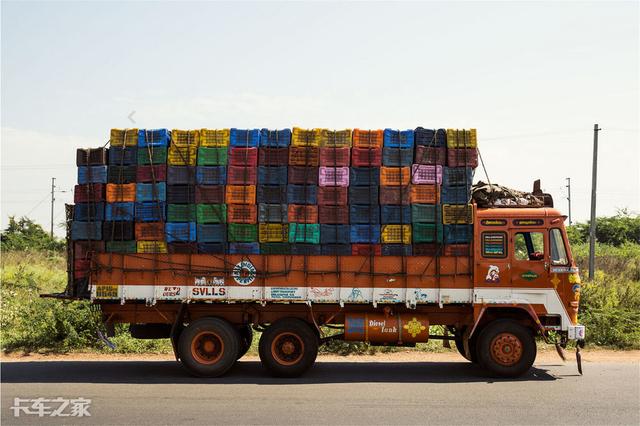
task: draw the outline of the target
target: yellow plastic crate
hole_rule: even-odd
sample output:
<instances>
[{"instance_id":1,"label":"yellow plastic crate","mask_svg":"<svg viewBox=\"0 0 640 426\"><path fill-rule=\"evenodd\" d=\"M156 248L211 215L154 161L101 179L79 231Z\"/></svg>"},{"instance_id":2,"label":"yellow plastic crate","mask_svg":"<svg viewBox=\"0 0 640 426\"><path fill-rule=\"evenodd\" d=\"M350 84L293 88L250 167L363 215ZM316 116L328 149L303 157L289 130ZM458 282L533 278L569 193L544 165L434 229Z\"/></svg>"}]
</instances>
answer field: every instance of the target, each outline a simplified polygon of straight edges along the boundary
<instances>
[{"instance_id":1,"label":"yellow plastic crate","mask_svg":"<svg viewBox=\"0 0 640 426\"><path fill-rule=\"evenodd\" d=\"M449 204L444 204L442 207L443 224L473 224L473 205L469 204L464 205L464 204L457 205Z\"/></svg>"},{"instance_id":2,"label":"yellow plastic crate","mask_svg":"<svg viewBox=\"0 0 640 426\"><path fill-rule=\"evenodd\" d=\"M312 146L317 147L319 141L315 139L315 134L314 129L305 129L294 127L293 128L291 145L295 147L308 146Z\"/></svg>"},{"instance_id":3,"label":"yellow plastic crate","mask_svg":"<svg viewBox=\"0 0 640 426\"><path fill-rule=\"evenodd\" d=\"M122 146L137 146L138 142L138 128L130 129L119 129L113 128L110 132L110 139L109 141L111 146L121 147Z\"/></svg>"},{"instance_id":4,"label":"yellow plastic crate","mask_svg":"<svg viewBox=\"0 0 640 426\"><path fill-rule=\"evenodd\" d=\"M137 249L137 253L168 253L167 247L167 243L162 241L137 241L136 247Z\"/></svg>"},{"instance_id":5,"label":"yellow plastic crate","mask_svg":"<svg viewBox=\"0 0 640 426\"><path fill-rule=\"evenodd\" d=\"M477 134L476 129L447 129L447 148L477 148Z\"/></svg>"},{"instance_id":6,"label":"yellow plastic crate","mask_svg":"<svg viewBox=\"0 0 640 426\"><path fill-rule=\"evenodd\" d=\"M200 146L205 147L225 147L229 146L230 140L230 129L200 129Z\"/></svg>"},{"instance_id":7,"label":"yellow plastic crate","mask_svg":"<svg viewBox=\"0 0 640 426\"><path fill-rule=\"evenodd\" d=\"M259 243L282 242L288 242L289 234L288 224L263 223L259 223Z\"/></svg>"},{"instance_id":8,"label":"yellow plastic crate","mask_svg":"<svg viewBox=\"0 0 640 426\"><path fill-rule=\"evenodd\" d=\"M170 145L168 152L168 165L172 165L176 166L178 165L195 166L197 157L197 146L182 146Z\"/></svg>"},{"instance_id":9,"label":"yellow plastic crate","mask_svg":"<svg viewBox=\"0 0 640 426\"><path fill-rule=\"evenodd\" d=\"M412 230L411 225L383 225L381 231L381 242L384 244L411 244Z\"/></svg>"},{"instance_id":10,"label":"yellow plastic crate","mask_svg":"<svg viewBox=\"0 0 640 426\"><path fill-rule=\"evenodd\" d=\"M179 146L198 146L200 141L200 130L186 130L172 129L171 134L171 144Z\"/></svg>"},{"instance_id":11,"label":"yellow plastic crate","mask_svg":"<svg viewBox=\"0 0 640 426\"><path fill-rule=\"evenodd\" d=\"M318 145L321 147L351 147L352 133L351 129L338 130L320 129L314 129L315 136L318 141Z\"/></svg>"}]
</instances>

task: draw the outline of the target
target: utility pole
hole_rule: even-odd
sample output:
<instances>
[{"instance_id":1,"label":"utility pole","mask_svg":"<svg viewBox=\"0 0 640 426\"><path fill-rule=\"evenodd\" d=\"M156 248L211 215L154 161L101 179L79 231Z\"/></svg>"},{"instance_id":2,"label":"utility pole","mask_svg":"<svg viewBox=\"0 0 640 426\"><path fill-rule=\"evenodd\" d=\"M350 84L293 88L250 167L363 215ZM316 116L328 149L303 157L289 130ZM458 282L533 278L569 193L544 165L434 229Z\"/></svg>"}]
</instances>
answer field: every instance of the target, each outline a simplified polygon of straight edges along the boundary
<instances>
[{"instance_id":1,"label":"utility pole","mask_svg":"<svg viewBox=\"0 0 640 426\"><path fill-rule=\"evenodd\" d=\"M590 225L589 236L589 272L588 276L589 280L593 280L595 267L595 251L596 217L596 197L597 175L598 136L598 132L602 129L598 128L598 124L594 124L593 160L592 169L592 180L591 203Z\"/></svg>"},{"instance_id":2,"label":"utility pole","mask_svg":"<svg viewBox=\"0 0 640 426\"><path fill-rule=\"evenodd\" d=\"M571 177L566 177L567 183L566 187L568 192L567 191L568 211L568 218L570 227L572 225L571 204Z\"/></svg>"},{"instance_id":3,"label":"utility pole","mask_svg":"<svg viewBox=\"0 0 640 426\"><path fill-rule=\"evenodd\" d=\"M52 239L53 237L54 221L54 212L55 194L54 196L55 188L55 177L52 177L51 186L51 214L50 231L50 235Z\"/></svg>"}]
</instances>

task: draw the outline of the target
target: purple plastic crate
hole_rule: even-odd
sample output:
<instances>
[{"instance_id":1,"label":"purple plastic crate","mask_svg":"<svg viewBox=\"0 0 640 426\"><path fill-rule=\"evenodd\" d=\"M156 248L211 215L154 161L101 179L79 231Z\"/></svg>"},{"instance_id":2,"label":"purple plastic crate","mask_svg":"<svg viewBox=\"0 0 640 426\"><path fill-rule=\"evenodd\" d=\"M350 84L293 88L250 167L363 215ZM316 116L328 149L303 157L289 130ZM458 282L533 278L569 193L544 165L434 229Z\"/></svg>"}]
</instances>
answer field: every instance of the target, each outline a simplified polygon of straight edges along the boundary
<instances>
[{"instance_id":1,"label":"purple plastic crate","mask_svg":"<svg viewBox=\"0 0 640 426\"><path fill-rule=\"evenodd\" d=\"M442 181L442 165L430 165L414 164L412 167L412 184L440 184Z\"/></svg>"},{"instance_id":2,"label":"purple plastic crate","mask_svg":"<svg viewBox=\"0 0 640 426\"><path fill-rule=\"evenodd\" d=\"M350 172L349 167L326 167L322 166L324 167L319 167L319 185L324 187L329 186L349 187L349 178Z\"/></svg>"}]
</instances>

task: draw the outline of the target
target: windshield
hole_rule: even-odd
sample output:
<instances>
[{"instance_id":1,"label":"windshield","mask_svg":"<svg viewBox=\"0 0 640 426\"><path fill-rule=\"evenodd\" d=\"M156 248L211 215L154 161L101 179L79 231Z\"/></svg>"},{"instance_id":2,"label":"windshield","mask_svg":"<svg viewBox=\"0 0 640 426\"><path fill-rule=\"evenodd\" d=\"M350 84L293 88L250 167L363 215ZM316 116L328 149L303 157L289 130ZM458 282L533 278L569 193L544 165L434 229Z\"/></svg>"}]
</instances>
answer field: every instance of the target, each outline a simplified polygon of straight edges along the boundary
<instances>
[{"instance_id":1,"label":"windshield","mask_svg":"<svg viewBox=\"0 0 640 426\"><path fill-rule=\"evenodd\" d=\"M562 235L562 232L557 228L552 228L550 234L551 256L551 265L568 265L568 258L566 249Z\"/></svg>"}]
</instances>

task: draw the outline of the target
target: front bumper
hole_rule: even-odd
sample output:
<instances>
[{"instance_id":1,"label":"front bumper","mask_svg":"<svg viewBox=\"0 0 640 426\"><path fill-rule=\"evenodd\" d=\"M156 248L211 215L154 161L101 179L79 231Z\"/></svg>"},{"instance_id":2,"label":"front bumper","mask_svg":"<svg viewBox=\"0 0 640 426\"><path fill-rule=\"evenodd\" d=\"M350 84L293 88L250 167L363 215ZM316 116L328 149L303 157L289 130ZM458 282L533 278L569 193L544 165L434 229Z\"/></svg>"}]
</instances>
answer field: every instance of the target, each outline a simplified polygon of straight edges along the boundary
<instances>
[{"instance_id":1,"label":"front bumper","mask_svg":"<svg viewBox=\"0 0 640 426\"><path fill-rule=\"evenodd\" d=\"M571 325L568 327L568 331L567 336L568 340L574 340L581 341L585 339L585 326L581 325Z\"/></svg>"}]
</instances>

